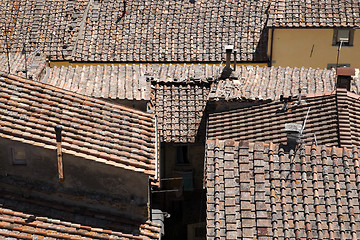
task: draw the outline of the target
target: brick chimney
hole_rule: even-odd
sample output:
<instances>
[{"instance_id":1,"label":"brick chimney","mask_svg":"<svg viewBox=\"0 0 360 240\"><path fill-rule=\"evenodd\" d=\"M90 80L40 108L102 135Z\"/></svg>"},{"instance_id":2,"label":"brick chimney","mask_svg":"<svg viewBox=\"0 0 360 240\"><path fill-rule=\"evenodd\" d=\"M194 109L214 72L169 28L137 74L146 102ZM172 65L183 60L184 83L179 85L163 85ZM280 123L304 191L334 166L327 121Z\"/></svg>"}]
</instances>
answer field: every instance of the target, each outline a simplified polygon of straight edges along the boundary
<instances>
[{"instance_id":1,"label":"brick chimney","mask_svg":"<svg viewBox=\"0 0 360 240\"><path fill-rule=\"evenodd\" d=\"M355 74L355 68L351 67L338 67L336 70L337 80L336 87L339 88L344 88L350 91L350 85L352 78Z\"/></svg>"}]
</instances>

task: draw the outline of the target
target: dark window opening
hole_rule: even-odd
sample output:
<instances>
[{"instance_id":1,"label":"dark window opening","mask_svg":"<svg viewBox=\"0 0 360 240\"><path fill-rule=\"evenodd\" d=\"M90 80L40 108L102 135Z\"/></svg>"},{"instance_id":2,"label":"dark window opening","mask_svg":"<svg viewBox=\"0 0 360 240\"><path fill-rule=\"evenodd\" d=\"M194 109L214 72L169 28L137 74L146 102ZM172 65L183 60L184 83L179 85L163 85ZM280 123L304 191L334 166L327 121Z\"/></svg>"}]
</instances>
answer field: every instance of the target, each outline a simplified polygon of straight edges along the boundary
<instances>
[{"instance_id":1,"label":"dark window opening","mask_svg":"<svg viewBox=\"0 0 360 240\"><path fill-rule=\"evenodd\" d=\"M186 145L180 145L182 146L177 146L176 150L177 152L176 159L176 163L179 164L189 164L188 150L188 146Z\"/></svg>"},{"instance_id":2,"label":"dark window opening","mask_svg":"<svg viewBox=\"0 0 360 240\"><path fill-rule=\"evenodd\" d=\"M346 64L340 63L338 64L334 63L330 63L328 64L327 65L327 69L330 69L340 67L350 67L350 64Z\"/></svg>"},{"instance_id":3,"label":"dark window opening","mask_svg":"<svg viewBox=\"0 0 360 240\"><path fill-rule=\"evenodd\" d=\"M353 46L354 30L352 29L334 29L333 38L333 46L339 46L342 41L342 46Z\"/></svg>"},{"instance_id":4,"label":"dark window opening","mask_svg":"<svg viewBox=\"0 0 360 240\"><path fill-rule=\"evenodd\" d=\"M26 152L24 148L11 148L12 159L12 163L15 165L26 165Z\"/></svg>"}]
</instances>

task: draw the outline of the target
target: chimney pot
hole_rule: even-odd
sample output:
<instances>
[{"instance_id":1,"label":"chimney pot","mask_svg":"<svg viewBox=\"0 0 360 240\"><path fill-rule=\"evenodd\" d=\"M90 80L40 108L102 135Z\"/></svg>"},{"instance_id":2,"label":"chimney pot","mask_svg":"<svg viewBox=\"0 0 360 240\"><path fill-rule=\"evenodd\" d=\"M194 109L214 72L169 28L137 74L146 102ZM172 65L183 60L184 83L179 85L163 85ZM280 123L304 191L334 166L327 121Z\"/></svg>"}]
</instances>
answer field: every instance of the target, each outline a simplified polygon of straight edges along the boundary
<instances>
[{"instance_id":1,"label":"chimney pot","mask_svg":"<svg viewBox=\"0 0 360 240\"><path fill-rule=\"evenodd\" d=\"M300 142L301 138L301 134L302 124L290 123L286 123L285 126L285 130L287 134L287 144L292 148L294 147Z\"/></svg>"},{"instance_id":2,"label":"chimney pot","mask_svg":"<svg viewBox=\"0 0 360 240\"><path fill-rule=\"evenodd\" d=\"M61 138L62 126L56 125L58 126L54 126L56 127L54 128L56 133L56 142L61 142Z\"/></svg>"},{"instance_id":3,"label":"chimney pot","mask_svg":"<svg viewBox=\"0 0 360 240\"><path fill-rule=\"evenodd\" d=\"M232 45L227 45L226 47L225 45L226 57L226 68L229 69L230 69L230 65L232 50L233 52L234 46Z\"/></svg>"},{"instance_id":4,"label":"chimney pot","mask_svg":"<svg viewBox=\"0 0 360 240\"><path fill-rule=\"evenodd\" d=\"M338 67L337 69L336 67L337 83L337 88L344 88L350 91L350 85L352 78L355 74L355 68L351 67Z\"/></svg>"}]
</instances>

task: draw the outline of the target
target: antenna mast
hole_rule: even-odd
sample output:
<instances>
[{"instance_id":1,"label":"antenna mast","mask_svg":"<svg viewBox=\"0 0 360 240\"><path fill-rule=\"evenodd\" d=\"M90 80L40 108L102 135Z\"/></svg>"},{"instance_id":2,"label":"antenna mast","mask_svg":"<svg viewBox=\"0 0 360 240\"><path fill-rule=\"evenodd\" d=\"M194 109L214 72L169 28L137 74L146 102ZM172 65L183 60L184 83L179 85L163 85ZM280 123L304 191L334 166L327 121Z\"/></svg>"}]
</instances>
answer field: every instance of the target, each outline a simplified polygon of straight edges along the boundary
<instances>
[{"instance_id":1,"label":"antenna mast","mask_svg":"<svg viewBox=\"0 0 360 240\"><path fill-rule=\"evenodd\" d=\"M5 46L6 44L7 56L8 72L9 75L11 71L10 62L10 54L8 41L7 30L7 25L5 22L5 42L6 42Z\"/></svg>"},{"instance_id":2,"label":"antenna mast","mask_svg":"<svg viewBox=\"0 0 360 240\"><path fill-rule=\"evenodd\" d=\"M342 45L343 41L341 39L339 46L337 56L336 68L340 67L339 66L339 60L340 52Z\"/></svg>"},{"instance_id":3,"label":"antenna mast","mask_svg":"<svg viewBox=\"0 0 360 240\"><path fill-rule=\"evenodd\" d=\"M27 69L27 59L25 47L25 43L24 41L23 46L22 54L24 54L25 66L25 72L26 80L28 78Z\"/></svg>"}]
</instances>

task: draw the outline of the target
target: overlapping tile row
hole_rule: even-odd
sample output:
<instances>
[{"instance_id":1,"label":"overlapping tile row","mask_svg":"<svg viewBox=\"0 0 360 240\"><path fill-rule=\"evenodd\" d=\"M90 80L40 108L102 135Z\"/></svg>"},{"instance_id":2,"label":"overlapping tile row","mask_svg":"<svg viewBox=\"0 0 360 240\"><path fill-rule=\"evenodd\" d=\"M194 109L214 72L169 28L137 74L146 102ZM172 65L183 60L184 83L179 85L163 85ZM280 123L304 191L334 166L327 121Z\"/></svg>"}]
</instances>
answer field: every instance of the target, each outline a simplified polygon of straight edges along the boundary
<instances>
[{"instance_id":1,"label":"overlapping tile row","mask_svg":"<svg viewBox=\"0 0 360 240\"><path fill-rule=\"evenodd\" d=\"M68 66L48 68L40 81L60 88L92 97L101 98L137 100L150 100L151 82L203 82L211 82L215 80L220 73L223 67L222 65L208 64L127 64L125 65L108 65L86 66Z\"/></svg>"},{"instance_id":2,"label":"overlapping tile row","mask_svg":"<svg viewBox=\"0 0 360 240\"><path fill-rule=\"evenodd\" d=\"M294 28L301 27L355 27L360 25L360 2L357 0L342 1L344 0L312 0L308 1L292 0L288 1L282 0L276 0L271 3L269 14L268 27L290 27Z\"/></svg>"},{"instance_id":3,"label":"overlapping tile row","mask_svg":"<svg viewBox=\"0 0 360 240\"><path fill-rule=\"evenodd\" d=\"M264 28L266 24L266 11L270 1L218 0L177 1L173 0L165 1L154 1L146 0L140 1L130 0L125 2L126 8L123 1L103 0L105 1L93 1L90 6L83 32L79 36L76 49L73 56L73 61L112 61L127 62L131 61L150 62L167 62L220 61L224 60L224 49L226 45L232 44L240 50L239 61L266 61L267 32Z\"/></svg>"},{"instance_id":4,"label":"overlapping tile row","mask_svg":"<svg viewBox=\"0 0 360 240\"><path fill-rule=\"evenodd\" d=\"M260 102L249 107L244 107L233 110L209 114L208 133L208 139L227 139L256 141L281 143L286 141L285 123L294 123L303 124L309 109L309 113L304 132L304 141L309 142L316 141L320 144L325 144L334 146L338 146L339 137L338 136L338 113L336 97L336 92L330 92L313 96L310 95L304 98L306 102L299 105L297 99L290 101L286 104L286 109L284 109L284 102L279 101L267 102Z\"/></svg>"},{"instance_id":5,"label":"overlapping tile row","mask_svg":"<svg viewBox=\"0 0 360 240\"><path fill-rule=\"evenodd\" d=\"M338 91L337 98L338 109L339 121L339 131L340 139L341 146L357 145L360 140L360 132L358 126L360 119L358 115L358 112L360 108L360 96L356 94L350 92L344 91Z\"/></svg>"},{"instance_id":6,"label":"overlapping tile row","mask_svg":"<svg viewBox=\"0 0 360 240\"><path fill-rule=\"evenodd\" d=\"M25 61L25 54L19 53L9 53L9 59L7 54L0 54L0 72L11 74L23 77L27 77L26 76L25 70L27 70L27 76L31 79L38 80L42 78L42 75L46 66L46 57L43 55L34 54L26 56L26 64ZM10 69L8 68L10 64Z\"/></svg>"},{"instance_id":7,"label":"overlapping tile row","mask_svg":"<svg viewBox=\"0 0 360 240\"><path fill-rule=\"evenodd\" d=\"M56 149L56 143L54 127L58 125L63 126L63 135L62 148L64 153L81 157L87 159L101 162L123 168L145 173L153 178L155 174L155 124L154 116L151 114L77 94L41 83L4 74L0 79L0 137L22 142L50 149Z\"/></svg>"},{"instance_id":8,"label":"overlapping tile row","mask_svg":"<svg viewBox=\"0 0 360 240\"><path fill-rule=\"evenodd\" d=\"M29 54L39 49L43 53L50 56L51 60L62 60L71 58L72 51L79 31L81 21L89 1L87 0L73 0L59 1L55 0L47 1L40 0L10 1L7 0L0 3L0 52L5 54L8 50L11 52L21 52L25 47L25 51Z\"/></svg>"},{"instance_id":9,"label":"overlapping tile row","mask_svg":"<svg viewBox=\"0 0 360 240\"><path fill-rule=\"evenodd\" d=\"M268 67L238 66L236 72L239 80L220 80L213 86L208 99L219 100L217 99L230 100L239 100L243 99L252 100L258 99L262 100L278 100L282 94L284 97L295 96L299 95L299 87L302 91L302 94L309 94L318 93L335 90L336 76L335 70L304 68L296 68ZM358 93L359 78L357 75L351 90Z\"/></svg>"},{"instance_id":10,"label":"overlapping tile row","mask_svg":"<svg viewBox=\"0 0 360 240\"><path fill-rule=\"evenodd\" d=\"M12 193L1 191L0 204L0 237L7 239L102 239L159 239L160 232L160 228L157 224L147 221L143 223L130 221L117 216L81 209L73 206L69 207L42 200L30 198L26 198Z\"/></svg>"},{"instance_id":11,"label":"overlapping tile row","mask_svg":"<svg viewBox=\"0 0 360 240\"><path fill-rule=\"evenodd\" d=\"M67 90L88 96L99 98L137 100L150 100L151 81L145 76L146 65L133 65L101 65L93 66L75 66L47 68L44 77L41 82Z\"/></svg>"},{"instance_id":12,"label":"overlapping tile row","mask_svg":"<svg viewBox=\"0 0 360 240\"><path fill-rule=\"evenodd\" d=\"M151 101L151 105L154 110L157 117L159 134L161 142L190 143L198 141L202 135L204 137L204 129L202 129L205 113L205 109L210 86L205 82L198 83L156 82L152 86Z\"/></svg>"},{"instance_id":13,"label":"overlapping tile row","mask_svg":"<svg viewBox=\"0 0 360 240\"><path fill-rule=\"evenodd\" d=\"M228 140L208 140L207 145L206 164L207 214L207 239L270 239L358 239L360 234L360 209L359 205L360 189L360 178L358 149L355 147L351 149L310 145L297 147L294 151L286 152L277 145Z\"/></svg>"}]
</instances>

